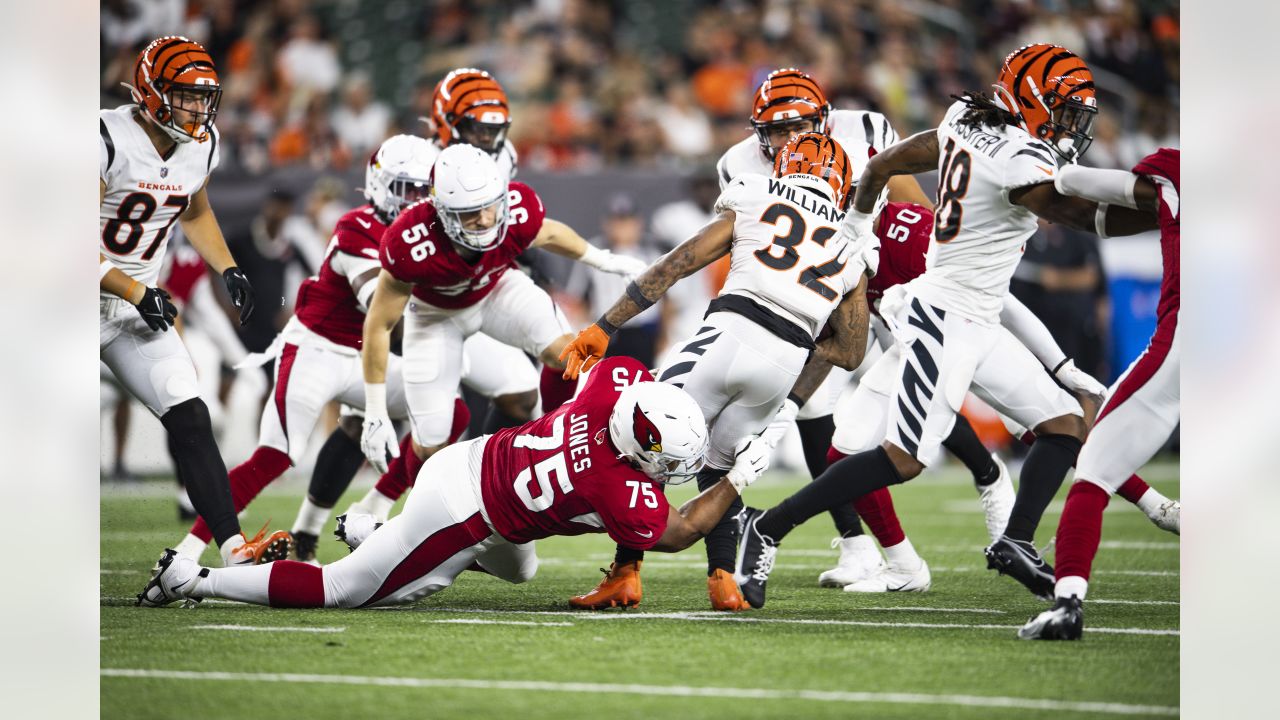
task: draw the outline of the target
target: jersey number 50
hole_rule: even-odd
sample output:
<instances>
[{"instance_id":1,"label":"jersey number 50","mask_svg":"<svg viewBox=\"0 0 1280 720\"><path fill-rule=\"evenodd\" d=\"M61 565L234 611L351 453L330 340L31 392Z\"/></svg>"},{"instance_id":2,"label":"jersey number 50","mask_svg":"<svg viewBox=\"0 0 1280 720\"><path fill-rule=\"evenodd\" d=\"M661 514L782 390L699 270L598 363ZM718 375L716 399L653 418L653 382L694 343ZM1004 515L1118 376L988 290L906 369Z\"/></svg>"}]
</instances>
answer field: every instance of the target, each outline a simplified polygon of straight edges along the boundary
<instances>
[{"instance_id":1,"label":"jersey number 50","mask_svg":"<svg viewBox=\"0 0 1280 720\"><path fill-rule=\"evenodd\" d=\"M775 235L771 245L756 251L754 255L761 263L774 270L788 270L798 263L799 255L795 248L805 240L807 225L802 215L790 205L776 203L765 210L759 221L765 224L776 225L782 219L789 220L789 231L784 235ZM836 290L823 282L823 278L838 274L846 264L833 259L825 263L807 267L799 275L797 282L829 301L837 301L840 295ZM827 242L836 232L835 228L825 226L814 229L809 240L825 247ZM776 247L783 248L783 254L775 256L770 252Z\"/></svg>"}]
</instances>

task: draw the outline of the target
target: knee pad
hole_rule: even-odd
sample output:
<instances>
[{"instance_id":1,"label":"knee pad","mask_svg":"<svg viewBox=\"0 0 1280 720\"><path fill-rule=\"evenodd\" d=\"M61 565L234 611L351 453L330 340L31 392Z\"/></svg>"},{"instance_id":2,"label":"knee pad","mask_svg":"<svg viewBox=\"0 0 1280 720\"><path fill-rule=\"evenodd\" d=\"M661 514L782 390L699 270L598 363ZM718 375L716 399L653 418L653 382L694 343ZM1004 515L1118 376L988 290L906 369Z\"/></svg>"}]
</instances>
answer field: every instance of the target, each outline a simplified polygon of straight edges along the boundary
<instances>
[{"instance_id":1,"label":"knee pad","mask_svg":"<svg viewBox=\"0 0 1280 720\"><path fill-rule=\"evenodd\" d=\"M521 565L517 573L516 578L511 581L517 584L529 581L535 577L539 564L539 560L535 555Z\"/></svg>"},{"instance_id":2,"label":"knee pad","mask_svg":"<svg viewBox=\"0 0 1280 720\"><path fill-rule=\"evenodd\" d=\"M177 437L188 437L198 434L207 433L212 434L212 426L210 414L207 406L201 398L197 397L179 403L168 409L160 419L162 424L171 435Z\"/></svg>"}]
</instances>

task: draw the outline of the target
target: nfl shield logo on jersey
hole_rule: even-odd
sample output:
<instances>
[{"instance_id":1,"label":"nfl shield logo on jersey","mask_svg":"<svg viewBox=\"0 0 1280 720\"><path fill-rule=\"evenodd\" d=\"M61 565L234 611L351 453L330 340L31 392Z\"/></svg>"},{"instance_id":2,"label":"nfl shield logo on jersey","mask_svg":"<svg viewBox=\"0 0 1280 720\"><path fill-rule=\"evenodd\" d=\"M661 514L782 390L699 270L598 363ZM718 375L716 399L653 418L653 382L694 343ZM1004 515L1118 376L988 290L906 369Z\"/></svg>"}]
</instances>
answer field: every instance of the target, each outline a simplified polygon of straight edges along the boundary
<instances>
[{"instance_id":1,"label":"nfl shield logo on jersey","mask_svg":"<svg viewBox=\"0 0 1280 720\"><path fill-rule=\"evenodd\" d=\"M160 174L161 178L166 178L168 174L168 168L163 166L160 170Z\"/></svg>"}]
</instances>

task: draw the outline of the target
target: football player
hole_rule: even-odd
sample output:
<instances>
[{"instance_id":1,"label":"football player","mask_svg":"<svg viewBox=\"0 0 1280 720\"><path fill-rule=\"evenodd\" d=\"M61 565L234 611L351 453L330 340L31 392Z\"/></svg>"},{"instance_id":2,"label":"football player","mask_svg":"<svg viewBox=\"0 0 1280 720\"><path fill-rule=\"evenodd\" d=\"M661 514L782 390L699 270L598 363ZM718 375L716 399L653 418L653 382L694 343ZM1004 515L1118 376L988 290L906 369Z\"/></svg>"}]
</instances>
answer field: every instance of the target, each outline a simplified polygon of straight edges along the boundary
<instances>
[{"instance_id":1,"label":"football player","mask_svg":"<svg viewBox=\"0 0 1280 720\"><path fill-rule=\"evenodd\" d=\"M865 293L868 273L865 239L857 244L837 231L850 195L852 176L850 158L835 139L812 132L793 138L776 157L773 177L747 173L734 180L716 201L717 218L634 280L613 307L565 348L568 378L603 357L612 334L628 320L651 305L675 283L727 254L732 258L729 273L720 294L710 303L703 327L668 359L658 378L689 391L712 421L708 468L697 479L704 490L732 463L732 450L741 439L764 431L782 406L812 354L818 361L853 370L861 363L867 345L868 315ZM736 545L733 514L727 513L707 540L708 588L713 610L748 610L732 573ZM824 327L832 328L830 337L814 342ZM622 597L617 600L625 605L640 598Z\"/></svg>"},{"instance_id":2,"label":"football player","mask_svg":"<svg viewBox=\"0 0 1280 720\"><path fill-rule=\"evenodd\" d=\"M431 200L408 207L385 232L379 249L382 267L364 326L362 352L366 397L361 446L374 468L387 471L387 458L401 455L387 409L386 369L391 329L405 316L403 379L410 417L412 457L424 460L447 443L454 412L454 400L461 375L464 339L478 332L528 352L550 367L563 369L560 353L572 337L564 317L548 295L522 272L511 272L516 257L531 247L542 247L609 273L633 275L644 267L640 261L591 246L566 224L547 218L540 199L530 186L512 181L491 155L471 145L455 144L442 150L434 164Z\"/></svg>"},{"instance_id":3,"label":"football player","mask_svg":"<svg viewBox=\"0 0 1280 720\"><path fill-rule=\"evenodd\" d=\"M1031 619L1018 633L1022 639L1079 640L1083 631L1083 608L1091 566L1099 546L1103 514L1111 495L1161 448L1180 419L1180 337L1179 331L1180 281L1180 152L1175 149L1161 149L1139 162L1130 172L1069 166L1060 171L1054 181L1059 192L1097 202L1096 228L1099 235L1106 238L1111 208L1128 208L1156 215L1160 227L1163 273L1156 328L1147 348L1116 381L1081 452L1075 476L1058 527L1053 608Z\"/></svg>"},{"instance_id":4,"label":"football player","mask_svg":"<svg viewBox=\"0 0 1280 720\"><path fill-rule=\"evenodd\" d=\"M741 442L729 472L722 472L716 484L678 509L668 505L662 486L689 480L701 470L709 435L699 406L686 392L658 382L635 359L620 357L602 361L573 401L530 423L448 447L428 459L403 510L346 557L322 568L294 561L277 562L268 567L210 569L167 549L137 604L158 607L182 599L224 598L275 607L369 607L411 602L445 589L466 569L477 569L516 584L533 578L538 566L534 540L551 536L606 532L620 544L674 553L693 544L720 520L731 501L766 469L769 450L758 438Z\"/></svg>"},{"instance_id":5,"label":"football player","mask_svg":"<svg viewBox=\"0 0 1280 720\"><path fill-rule=\"evenodd\" d=\"M862 381L858 393L878 384L888 388L889 399L883 443L835 463L815 482L768 511L748 509L741 516L743 536L738 565L748 599L762 596L781 539L794 527L831 506L915 476L937 459L939 446L950 431L964 394L971 389L1005 416L1034 431L1036 439L1024 465L1017 496L1005 533L985 550L990 567L1012 576L1042 598L1052 596L1052 572L1031 543L1040 517L1078 455L1087 428L1080 403L1046 374L1034 355L998 322L1025 240L1035 232L1038 217L1082 229L1093 229L1097 203L1062 195L1053 187L1058 157L1070 163L1087 149L1097 107L1093 78L1083 60L1061 47L1043 44L1024 47L1005 58L993 100L972 92L952 105L939 128L917 134L872 158L863 174L843 230L856 237L874 237L871 214L889 176L940 170L933 262L922 275L885 293L879 308L896 343ZM1113 211L1107 218L1109 234L1130 234L1154 228L1154 220L1133 211Z\"/></svg>"},{"instance_id":6,"label":"football player","mask_svg":"<svg viewBox=\"0 0 1280 720\"><path fill-rule=\"evenodd\" d=\"M281 530L267 536L265 527L251 540L241 533L229 489L226 469L216 444L207 407L199 397L195 369L177 333L167 333L178 312L167 292L156 287L171 225L179 221L191 243L209 265L222 276L243 323L253 310L253 290L228 250L207 196L208 178L218 163L218 136L214 126L221 90L214 64L203 47L183 37L169 36L154 40L139 53L130 90L135 103L100 112L100 357L120 382L162 422L168 434L178 470L196 510L207 523L225 564L264 563L284 556L289 550L290 536Z\"/></svg>"}]
</instances>

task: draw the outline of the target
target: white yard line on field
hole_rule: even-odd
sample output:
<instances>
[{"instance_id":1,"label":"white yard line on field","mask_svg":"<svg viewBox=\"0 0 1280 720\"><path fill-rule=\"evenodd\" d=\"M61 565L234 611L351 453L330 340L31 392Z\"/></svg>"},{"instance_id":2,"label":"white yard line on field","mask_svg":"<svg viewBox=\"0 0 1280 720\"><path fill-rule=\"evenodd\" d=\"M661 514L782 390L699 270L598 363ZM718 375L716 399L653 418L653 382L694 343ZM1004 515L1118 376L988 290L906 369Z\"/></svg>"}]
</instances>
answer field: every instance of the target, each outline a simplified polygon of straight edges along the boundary
<instances>
[{"instance_id":1,"label":"white yard line on field","mask_svg":"<svg viewBox=\"0 0 1280 720\"><path fill-rule=\"evenodd\" d=\"M1127 715L1177 715L1180 709L1175 706L1155 706L1108 702L1076 702L1051 699L949 694L791 690L748 688L540 681L536 680L483 680L452 678L428 678L272 673L203 672L117 668L102 668L101 676L111 678L156 679L188 681L260 682L444 689L493 690L590 694L604 693L649 696L717 698L752 700L802 700L818 702L899 704L978 707L996 709L1036 710Z\"/></svg>"},{"instance_id":2,"label":"white yard line on field","mask_svg":"<svg viewBox=\"0 0 1280 720\"><path fill-rule=\"evenodd\" d=\"M525 626L540 627L573 627L575 623L569 622L547 622L525 621L491 620L464 618L457 618L453 619L429 620L428 622L443 624L491 625Z\"/></svg>"},{"instance_id":3,"label":"white yard line on field","mask_svg":"<svg viewBox=\"0 0 1280 720\"><path fill-rule=\"evenodd\" d=\"M214 625L192 625L189 629L202 630L233 631L266 632L326 633L344 633L347 627L298 627L276 626L253 626L226 624L216 624Z\"/></svg>"},{"instance_id":4,"label":"white yard line on field","mask_svg":"<svg viewBox=\"0 0 1280 720\"><path fill-rule=\"evenodd\" d=\"M1180 606L1180 601L1146 600L1101 599L1090 598L1086 600L1086 604L1106 604L1129 605L1162 606Z\"/></svg>"}]
</instances>

